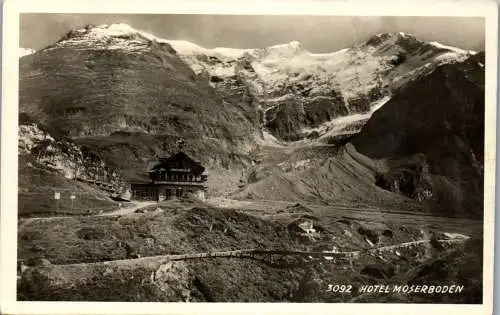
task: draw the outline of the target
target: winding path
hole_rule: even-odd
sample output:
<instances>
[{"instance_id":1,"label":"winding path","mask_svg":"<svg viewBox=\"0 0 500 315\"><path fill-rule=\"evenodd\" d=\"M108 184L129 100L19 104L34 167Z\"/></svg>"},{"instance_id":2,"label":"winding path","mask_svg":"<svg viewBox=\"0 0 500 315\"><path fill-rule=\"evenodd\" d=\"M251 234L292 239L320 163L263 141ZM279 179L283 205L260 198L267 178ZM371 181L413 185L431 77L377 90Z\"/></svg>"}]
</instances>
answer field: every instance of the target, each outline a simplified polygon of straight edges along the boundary
<instances>
[{"instance_id":1,"label":"winding path","mask_svg":"<svg viewBox=\"0 0 500 315\"><path fill-rule=\"evenodd\" d=\"M62 219L66 219L81 216L87 217L90 216L108 216L129 214L134 213L138 209L157 204L156 202L148 201L135 201L134 204L127 207L124 207L117 210L112 211L99 214L85 215L60 216L42 217L35 217L23 219L19 219L19 223L18 230L19 231L26 225L33 222L48 222Z\"/></svg>"},{"instance_id":2,"label":"winding path","mask_svg":"<svg viewBox=\"0 0 500 315\"><path fill-rule=\"evenodd\" d=\"M157 202L151 201L134 201L134 205L127 207L121 208L117 210L103 213L101 214L96 215L98 216L106 216L121 215L134 213L137 209L139 209L157 204Z\"/></svg>"},{"instance_id":3,"label":"winding path","mask_svg":"<svg viewBox=\"0 0 500 315\"><path fill-rule=\"evenodd\" d=\"M138 263L142 261L156 261L160 260L162 264L171 261L178 261L217 258L245 258L265 261L272 264L278 262L286 257L301 258L322 258L327 260L338 259L351 261L363 255L368 255L379 254L385 252L395 253L395 250L401 248L411 248L425 245L431 242L430 240L420 240L418 241L408 242L363 250L340 252L297 251L283 250L253 249L245 249L226 251L220 251L172 255L163 255L151 256L129 259L124 259L98 262L98 264L125 263L132 261ZM462 239L443 239L437 240L440 244L449 246L465 242L467 238ZM87 265L90 263L75 263L64 266L76 266ZM95 262L90 264L96 264Z\"/></svg>"}]
</instances>

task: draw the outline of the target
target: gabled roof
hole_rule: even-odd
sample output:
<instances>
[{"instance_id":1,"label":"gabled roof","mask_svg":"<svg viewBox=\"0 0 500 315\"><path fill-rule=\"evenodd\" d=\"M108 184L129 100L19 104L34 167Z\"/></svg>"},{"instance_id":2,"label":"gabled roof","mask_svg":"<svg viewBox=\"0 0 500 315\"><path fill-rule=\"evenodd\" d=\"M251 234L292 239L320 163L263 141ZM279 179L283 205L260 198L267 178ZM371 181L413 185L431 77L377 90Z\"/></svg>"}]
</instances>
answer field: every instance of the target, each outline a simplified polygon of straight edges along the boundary
<instances>
[{"instance_id":1,"label":"gabled roof","mask_svg":"<svg viewBox=\"0 0 500 315\"><path fill-rule=\"evenodd\" d=\"M205 169L200 163L195 161L182 151L175 154L170 157L166 158L160 158L160 159L159 163L158 163L151 168L151 170L157 170L161 168L163 168L167 169L169 165L173 163L182 162L189 165L190 169L195 173L199 174L204 173Z\"/></svg>"}]
</instances>

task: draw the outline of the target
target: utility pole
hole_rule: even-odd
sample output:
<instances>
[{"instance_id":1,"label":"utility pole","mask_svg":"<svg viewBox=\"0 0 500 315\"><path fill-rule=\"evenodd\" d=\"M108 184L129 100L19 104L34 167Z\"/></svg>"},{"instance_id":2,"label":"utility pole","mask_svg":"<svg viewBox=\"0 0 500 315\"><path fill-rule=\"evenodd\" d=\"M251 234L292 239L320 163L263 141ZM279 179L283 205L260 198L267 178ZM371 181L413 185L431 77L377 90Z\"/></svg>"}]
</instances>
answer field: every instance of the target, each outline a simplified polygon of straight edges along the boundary
<instances>
[{"instance_id":1,"label":"utility pole","mask_svg":"<svg viewBox=\"0 0 500 315\"><path fill-rule=\"evenodd\" d=\"M75 194L71 194L71 198L70 196L71 202L71 212L73 212L74 205L74 201L76 198Z\"/></svg>"},{"instance_id":2,"label":"utility pole","mask_svg":"<svg viewBox=\"0 0 500 315\"><path fill-rule=\"evenodd\" d=\"M54 198L56 201L56 210L58 213L59 209L59 207L60 193L59 192L55 192L54 194Z\"/></svg>"}]
</instances>

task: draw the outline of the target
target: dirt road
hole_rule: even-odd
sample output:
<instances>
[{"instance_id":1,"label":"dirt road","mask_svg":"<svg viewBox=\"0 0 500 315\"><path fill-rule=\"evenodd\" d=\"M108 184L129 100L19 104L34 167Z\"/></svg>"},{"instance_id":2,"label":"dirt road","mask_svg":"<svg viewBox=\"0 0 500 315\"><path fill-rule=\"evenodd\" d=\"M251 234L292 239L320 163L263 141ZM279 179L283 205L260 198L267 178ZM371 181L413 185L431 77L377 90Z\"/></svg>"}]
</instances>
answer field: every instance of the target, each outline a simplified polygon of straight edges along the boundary
<instances>
[{"instance_id":1,"label":"dirt road","mask_svg":"<svg viewBox=\"0 0 500 315\"><path fill-rule=\"evenodd\" d=\"M91 216L106 216L117 215L132 214L138 209L156 204L156 202L150 201L137 201L129 206L121 208L117 210ZM25 225L34 221L43 222L52 221L71 218L71 216L55 216L51 217L35 217L24 219L19 220L20 224L18 228L19 232Z\"/></svg>"},{"instance_id":2,"label":"dirt road","mask_svg":"<svg viewBox=\"0 0 500 315\"><path fill-rule=\"evenodd\" d=\"M157 202L151 201L134 201L133 205L127 207L123 207L117 210L104 213L97 215L98 216L103 216L120 215L129 214L133 213L138 209L157 204Z\"/></svg>"}]
</instances>

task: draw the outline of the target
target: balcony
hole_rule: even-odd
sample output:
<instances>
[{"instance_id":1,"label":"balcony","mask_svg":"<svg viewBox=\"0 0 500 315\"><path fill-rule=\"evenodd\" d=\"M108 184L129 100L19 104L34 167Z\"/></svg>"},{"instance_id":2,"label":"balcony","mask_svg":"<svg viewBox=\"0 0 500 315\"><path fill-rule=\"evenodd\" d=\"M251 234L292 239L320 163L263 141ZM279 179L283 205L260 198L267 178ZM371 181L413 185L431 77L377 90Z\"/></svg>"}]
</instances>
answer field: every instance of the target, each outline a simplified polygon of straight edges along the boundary
<instances>
[{"instance_id":1,"label":"balcony","mask_svg":"<svg viewBox=\"0 0 500 315\"><path fill-rule=\"evenodd\" d=\"M181 175L167 176L164 174L150 174L150 179L154 181L154 182L163 181L184 182L202 183L207 181L208 176L206 175L187 175L183 176Z\"/></svg>"},{"instance_id":2,"label":"balcony","mask_svg":"<svg viewBox=\"0 0 500 315\"><path fill-rule=\"evenodd\" d=\"M202 187L207 187L205 183L201 182L181 181L176 181L158 180L154 180L153 183L154 184L170 185L175 186L183 186Z\"/></svg>"}]
</instances>

